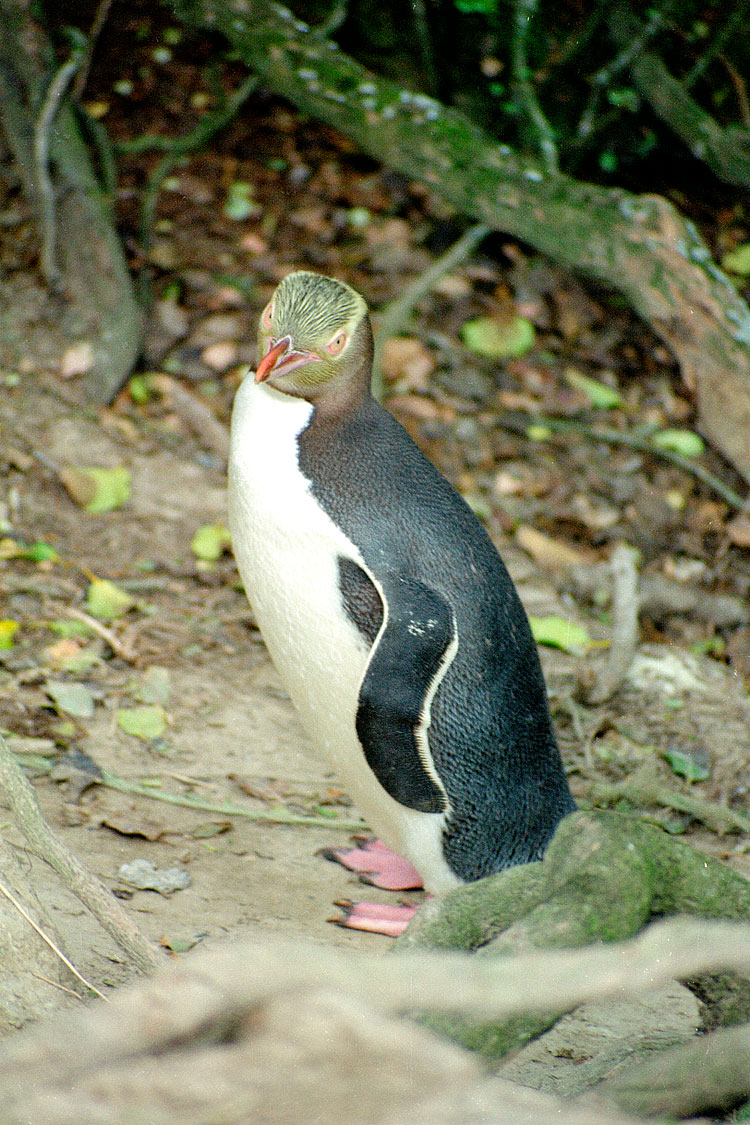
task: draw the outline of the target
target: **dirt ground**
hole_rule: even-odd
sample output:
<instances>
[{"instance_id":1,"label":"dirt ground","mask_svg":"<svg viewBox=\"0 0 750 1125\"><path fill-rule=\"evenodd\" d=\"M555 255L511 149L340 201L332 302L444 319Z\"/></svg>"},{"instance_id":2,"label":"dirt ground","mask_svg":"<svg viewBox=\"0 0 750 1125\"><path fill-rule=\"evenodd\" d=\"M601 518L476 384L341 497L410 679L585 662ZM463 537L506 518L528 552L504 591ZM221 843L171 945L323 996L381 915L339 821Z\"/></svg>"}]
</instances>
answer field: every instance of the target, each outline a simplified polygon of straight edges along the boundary
<instances>
[{"instance_id":1,"label":"dirt ground","mask_svg":"<svg viewBox=\"0 0 750 1125\"><path fill-rule=\"evenodd\" d=\"M0 332L0 634L13 642L0 652L0 727L33 780L44 814L71 850L121 899L146 934L177 952L231 937L285 934L337 946L387 952L389 939L344 930L327 922L339 899L393 900L315 853L346 843L358 815L325 765L315 758L261 642L228 552L215 563L199 562L190 546L199 528L225 521L223 441L241 364L253 362L255 319L281 276L294 265L346 277L377 310L395 298L459 232L454 218L424 190L357 156L348 143L263 96L210 151L196 153L162 194L154 242L139 260L154 296L144 361L163 381L130 386L108 410L80 403L80 381L51 344L47 297L12 300L32 288L38 245L26 210L0 236L0 262L19 284L3 293L7 316L19 322L14 339ZM599 784L619 785L646 769L663 798L646 801L624 793L620 806L661 823L750 877L747 825L750 790L750 527L747 518L684 469L628 445L588 440L598 424L631 436L653 427L691 429L693 404L668 355L626 311L498 236L419 304L386 373L387 405L479 513L512 573L528 612L584 625L595 642L588 654L541 649L555 722L574 795L587 803ZM674 1042L693 1034L697 1016L681 987L648 1003L651 1033L631 1015L571 1018L513 1064L518 1081L543 1086L580 1082L592 1025L605 1045L661 1044L675 1009ZM579 683L605 661L612 623L605 572L613 544L623 539L641 550L641 648L630 678L610 702L593 709L580 703ZM78 970L105 992L134 974L108 937L41 863L27 859L29 874ZM535 325L537 344L528 355L500 363L471 354L461 342L462 325L483 314L505 321L518 313ZM103 515L88 514L61 483L69 466L127 467L133 482L129 500ZM133 888L119 869L137 858L187 873L190 885L168 894ZM93 616L86 598L93 579L109 579L132 597L132 607L112 621ZM148 171L148 157L127 160L118 205L125 230L137 230L137 191ZM166 714L167 727L152 738L127 734L117 719L123 711L156 701ZM528 440L527 419L538 413L580 422L580 433L545 442ZM252 183L257 209L239 222L221 212L227 183ZM568 379L572 367L619 393L612 404L596 408ZM137 128L156 127L187 83L177 73L171 95L145 103ZM708 449L699 463L736 491L744 484ZM134 130L132 107L113 101L109 123L115 136ZM56 685L81 685L89 708L72 715ZM300 826L258 819L278 808L313 820ZM56 560L34 552L39 542L56 550ZM170 796L210 807L183 807L162 799ZM21 843L13 824L4 824L5 838ZM598 1073L620 1061L614 1049Z\"/></svg>"},{"instance_id":2,"label":"dirt ground","mask_svg":"<svg viewBox=\"0 0 750 1125\"><path fill-rule=\"evenodd\" d=\"M354 897L388 900L387 893L361 886L342 868L315 855L319 849L344 844L350 834L342 829L276 824L181 807L91 783L92 769L152 787L154 794L191 795L217 807L226 801L255 812L278 804L303 814L324 813L350 821L358 816L325 766L313 755L257 633L229 557L203 569L189 550L196 528L224 519L224 478L220 466L207 464L191 441L167 444L149 432L117 431L111 415L102 420L73 410L49 389L24 379L0 404L5 457L22 467L10 468L6 499L24 541L53 544L62 561L40 564L13 557L0 562L3 616L20 622L15 646L1 655L0 725L13 736L13 748L29 761L43 812L74 853L122 898L146 934L178 950L229 936L285 933L343 946L387 950L388 939L353 933L329 924L333 900ZM748 758L746 697L735 676L713 667L713 698L694 695L691 709L649 706L648 684L625 690L620 701L634 736L699 742L735 788L746 775ZM125 616L104 626L132 658L126 661L96 632L75 644L94 648L94 662L84 671L59 662L71 657L51 628L72 610L85 613L84 597L92 574L110 579L133 595L136 606ZM129 974L109 940L52 878L45 878L45 894L76 965L97 984L117 984ZM81 463L111 466L128 464L133 478L132 500L117 510L98 516L85 513L64 490L53 467ZM151 668L168 668L167 731L149 742L126 733L116 724L117 708L134 701ZM500 544L531 613L569 612L551 584L508 540ZM191 885L168 895L130 888L117 874L122 864L139 858L188 871ZM72 717L54 706L48 693L49 682L83 682L96 701L92 717ZM557 715L564 715L574 676L576 658L543 650ZM698 828L695 840L750 874L750 861L733 837L718 838ZM566 754L574 790L584 791L577 765L583 750L570 741ZM28 755L41 747L48 764Z\"/></svg>"}]
</instances>

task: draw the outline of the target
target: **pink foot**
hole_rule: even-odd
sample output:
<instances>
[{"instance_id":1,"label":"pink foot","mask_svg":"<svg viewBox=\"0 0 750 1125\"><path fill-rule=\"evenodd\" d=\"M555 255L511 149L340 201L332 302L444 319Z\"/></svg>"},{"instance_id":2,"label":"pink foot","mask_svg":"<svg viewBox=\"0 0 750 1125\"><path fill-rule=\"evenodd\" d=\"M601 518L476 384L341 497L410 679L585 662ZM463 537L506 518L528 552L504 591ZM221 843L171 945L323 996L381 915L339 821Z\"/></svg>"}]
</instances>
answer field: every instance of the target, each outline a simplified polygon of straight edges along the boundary
<instances>
[{"instance_id":1,"label":"pink foot","mask_svg":"<svg viewBox=\"0 0 750 1125\"><path fill-rule=\"evenodd\" d=\"M423 884L420 876L410 862L391 850L380 840L373 838L355 838L361 847L350 849L325 849L319 853L358 874L362 882L387 890L409 890L422 888Z\"/></svg>"},{"instance_id":2,"label":"pink foot","mask_svg":"<svg viewBox=\"0 0 750 1125\"><path fill-rule=\"evenodd\" d=\"M369 903L361 902L355 903L346 900L334 903L343 910L343 915L328 920L342 927L393 937L397 937L405 930L417 911L418 906Z\"/></svg>"}]
</instances>

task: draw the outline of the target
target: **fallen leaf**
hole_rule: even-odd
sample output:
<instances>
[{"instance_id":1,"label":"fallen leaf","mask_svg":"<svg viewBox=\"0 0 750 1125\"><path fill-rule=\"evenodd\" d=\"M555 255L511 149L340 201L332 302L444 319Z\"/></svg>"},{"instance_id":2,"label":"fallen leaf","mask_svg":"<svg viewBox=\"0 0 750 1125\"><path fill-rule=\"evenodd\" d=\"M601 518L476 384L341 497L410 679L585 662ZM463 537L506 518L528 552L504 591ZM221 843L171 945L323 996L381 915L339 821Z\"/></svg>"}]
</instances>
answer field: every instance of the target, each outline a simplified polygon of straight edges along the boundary
<instances>
[{"instance_id":1,"label":"fallen leaf","mask_svg":"<svg viewBox=\"0 0 750 1125\"><path fill-rule=\"evenodd\" d=\"M468 348L475 353L492 359L523 357L535 344L535 330L533 324L524 317L515 316L503 321L492 317L481 317L465 322L461 329L461 337Z\"/></svg>"},{"instance_id":2,"label":"fallen leaf","mask_svg":"<svg viewBox=\"0 0 750 1125\"><path fill-rule=\"evenodd\" d=\"M146 741L151 741L163 735L167 728L168 724L166 712L160 704L151 704L128 708L117 708L117 724L126 733Z\"/></svg>"},{"instance_id":3,"label":"fallen leaf","mask_svg":"<svg viewBox=\"0 0 750 1125\"><path fill-rule=\"evenodd\" d=\"M585 555L571 547L567 544L554 539L532 527L525 525L520 525L516 528L515 535L518 543L536 562L548 569L568 569L587 565L589 561Z\"/></svg>"},{"instance_id":4,"label":"fallen leaf","mask_svg":"<svg viewBox=\"0 0 750 1125\"><path fill-rule=\"evenodd\" d=\"M542 617L529 616L532 633L537 644L541 644L557 648L575 655L579 655L586 651L592 643L592 638L586 629L567 619L552 615Z\"/></svg>"},{"instance_id":5,"label":"fallen leaf","mask_svg":"<svg viewBox=\"0 0 750 1125\"><path fill-rule=\"evenodd\" d=\"M583 374L572 367L567 367L564 373L566 379L571 386L580 391L586 396L593 407L599 409L608 409L624 406L623 400L617 391L605 384Z\"/></svg>"},{"instance_id":6,"label":"fallen leaf","mask_svg":"<svg viewBox=\"0 0 750 1125\"><path fill-rule=\"evenodd\" d=\"M143 838L151 842L159 840L164 834L166 830L163 825L145 818L131 817L123 813L112 813L101 819L101 824L122 836Z\"/></svg>"},{"instance_id":7,"label":"fallen leaf","mask_svg":"<svg viewBox=\"0 0 750 1125\"><path fill-rule=\"evenodd\" d=\"M662 756L668 763L675 774L684 778L689 782L702 781L707 779L710 775L710 765L707 755L698 751L693 752L679 749L665 749Z\"/></svg>"},{"instance_id":8,"label":"fallen leaf","mask_svg":"<svg viewBox=\"0 0 750 1125\"><path fill-rule=\"evenodd\" d=\"M721 262L722 268L730 272L744 276L750 275L750 243L745 243L738 246L733 250L723 255Z\"/></svg>"},{"instance_id":9,"label":"fallen leaf","mask_svg":"<svg viewBox=\"0 0 750 1125\"><path fill-rule=\"evenodd\" d=\"M82 341L67 348L63 354L60 363L59 373L62 378L70 378L87 373L92 368L94 361L93 347L89 341Z\"/></svg>"},{"instance_id":10,"label":"fallen leaf","mask_svg":"<svg viewBox=\"0 0 750 1125\"><path fill-rule=\"evenodd\" d=\"M60 469L59 475L61 481L73 499L90 514L101 514L115 509L121 506L131 497L131 475L126 466L117 466L111 469L97 467L75 466L67 466Z\"/></svg>"},{"instance_id":11,"label":"fallen leaf","mask_svg":"<svg viewBox=\"0 0 750 1125\"><path fill-rule=\"evenodd\" d=\"M196 825L190 832L190 836L196 839L208 839L225 833L231 830L233 826L231 821L224 820L218 821L209 821Z\"/></svg>"},{"instance_id":12,"label":"fallen leaf","mask_svg":"<svg viewBox=\"0 0 750 1125\"><path fill-rule=\"evenodd\" d=\"M86 646L82 646L74 640L70 639L57 642L60 646L74 644L77 651L57 649L55 644L48 646L43 651L45 662L51 664L57 669L75 674L88 672L91 668L101 662L101 641L96 641Z\"/></svg>"},{"instance_id":13,"label":"fallen leaf","mask_svg":"<svg viewBox=\"0 0 750 1125\"><path fill-rule=\"evenodd\" d=\"M227 528L223 523L202 525L196 532L191 542L191 549L197 558L206 562L216 562L225 551L231 549L231 537Z\"/></svg>"},{"instance_id":14,"label":"fallen leaf","mask_svg":"<svg viewBox=\"0 0 750 1125\"><path fill-rule=\"evenodd\" d=\"M171 939L165 936L160 939L159 944L161 947L169 950L174 953L184 953L188 952L196 946L201 939L202 935L191 938L179 938Z\"/></svg>"},{"instance_id":15,"label":"fallen leaf","mask_svg":"<svg viewBox=\"0 0 750 1125\"><path fill-rule=\"evenodd\" d=\"M245 181L234 180L229 184L226 198L222 211L225 218L235 221L242 221L260 215L263 210L253 198L253 185Z\"/></svg>"},{"instance_id":16,"label":"fallen leaf","mask_svg":"<svg viewBox=\"0 0 750 1125\"><path fill-rule=\"evenodd\" d=\"M86 600L88 610L93 616L106 620L111 620L125 615L135 604L134 599L125 591L107 579L95 579L89 584Z\"/></svg>"},{"instance_id":17,"label":"fallen leaf","mask_svg":"<svg viewBox=\"0 0 750 1125\"><path fill-rule=\"evenodd\" d=\"M134 697L144 704L155 704L166 705L169 700L171 689L171 681L169 669L161 666L153 665L145 670L141 682L133 693Z\"/></svg>"},{"instance_id":18,"label":"fallen leaf","mask_svg":"<svg viewBox=\"0 0 750 1125\"><path fill-rule=\"evenodd\" d=\"M435 359L418 339L407 337L392 337L384 342L381 358L381 365L384 378L389 381L405 380L402 390L413 390L423 388L428 377L435 368Z\"/></svg>"},{"instance_id":19,"label":"fallen leaf","mask_svg":"<svg viewBox=\"0 0 750 1125\"><path fill-rule=\"evenodd\" d=\"M45 690L60 711L75 718L87 719L93 717L95 705L94 697L90 689L85 685L77 682L55 681L46 681Z\"/></svg>"},{"instance_id":20,"label":"fallen leaf","mask_svg":"<svg viewBox=\"0 0 750 1125\"><path fill-rule=\"evenodd\" d=\"M59 555L55 548L48 544L43 542L35 542L28 547L25 551L23 557L35 563L48 562L59 562Z\"/></svg>"},{"instance_id":21,"label":"fallen leaf","mask_svg":"<svg viewBox=\"0 0 750 1125\"><path fill-rule=\"evenodd\" d=\"M8 650L12 648L14 644L14 637L19 628L18 622L8 619L0 619L0 650Z\"/></svg>"},{"instance_id":22,"label":"fallen leaf","mask_svg":"<svg viewBox=\"0 0 750 1125\"><path fill-rule=\"evenodd\" d=\"M726 526L726 532L731 542L736 546L750 548L750 517L741 514L732 519Z\"/></svg>"},{"instance_id":23,"label":"fallen leaf","mask_svg":"<svg viewBox=\"0 0 750 1125\"><path fill-rule=\"evenodd\" d=\"M57 751L56 743L51 738L31 737L19 735L7 735L6 744L11 753L15 755L26 755L44 757L53 757Z\"/></svg>"},{"instance_id":24,"label":"fallen leaf","mask_svg":"<svg viewBox=\"0 0 750 1125\"><path fill-rule=\"evenodd\" d=\"M237 344L232 341L222 341L208 345L201 353L201 361L214 371L222 373L238 363L239 353Z\"/></svg>"},{"instance_id":25,"label":"fallen leaf","mask_svg":"<svg viewBox=\"0 0 750 1125\"><path fill-rule=\"evenodd\" d=\"M691 430L681 429L664 429L651 434L651 442L659 448L677 453L685 457L697 457L704 452L705 444L700 436Z\"/></svg>"}]
</instances>

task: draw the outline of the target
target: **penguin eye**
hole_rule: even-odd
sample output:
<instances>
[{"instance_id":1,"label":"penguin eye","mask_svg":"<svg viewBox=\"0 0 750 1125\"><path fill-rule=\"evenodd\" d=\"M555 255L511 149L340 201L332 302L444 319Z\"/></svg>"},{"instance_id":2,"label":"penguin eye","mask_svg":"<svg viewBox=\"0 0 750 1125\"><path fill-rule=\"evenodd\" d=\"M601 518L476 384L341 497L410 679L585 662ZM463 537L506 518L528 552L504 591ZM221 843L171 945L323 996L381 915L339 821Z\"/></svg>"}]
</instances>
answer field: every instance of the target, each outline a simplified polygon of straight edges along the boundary
<instances>
[{"instance_id":1,"label":"penguin eye","mask_svg":"<svg viewBox=\"0 0 750 1125\"><path fill-rule=\"evenodd\" d=\"M263 311L261 316L261 320L263 327L270 330L272 328L273 308L273 302L270 302Z\"/></svg>"},{"instance_id":2,"label":"penguin eye","mask_svg":"<svg viewBox=\"0 0 750 1125\"><path fill-rule=\"evenodd\" d=\"M334 337L326 346L326 350L332 355L339 355L346 345L348 340L347 334L345 332L341 332Z\"/></svg>"}]
</instances>

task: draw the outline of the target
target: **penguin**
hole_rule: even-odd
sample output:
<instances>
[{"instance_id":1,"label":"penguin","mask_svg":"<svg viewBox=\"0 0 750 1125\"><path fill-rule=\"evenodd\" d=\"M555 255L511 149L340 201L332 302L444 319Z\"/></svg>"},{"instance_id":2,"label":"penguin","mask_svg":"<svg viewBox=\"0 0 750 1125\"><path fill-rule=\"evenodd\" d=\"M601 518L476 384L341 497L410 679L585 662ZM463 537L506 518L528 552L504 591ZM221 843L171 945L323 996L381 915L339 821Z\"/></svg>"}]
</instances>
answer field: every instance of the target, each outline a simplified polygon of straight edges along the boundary
<instances>
[{"instance_id":1,"label":"penguin","mask_svg":"<svg viewBox=\"0 0 750 1125\"><path fill-rule=\"evenodd\" d=\"M370 394L374 339L365 300L345 282L302 270L284 277L259 318L259 365L240 385L233 408L229 470L229 519L236 563L267 649L314 745L340 778L372 829L417 869L427 891L438 894L515 865L540 859L560 820L575 809L557 747L537 648L515 587L490 538L464 500L429 461L400 424Z\"/></svg>"}]
</instances>

